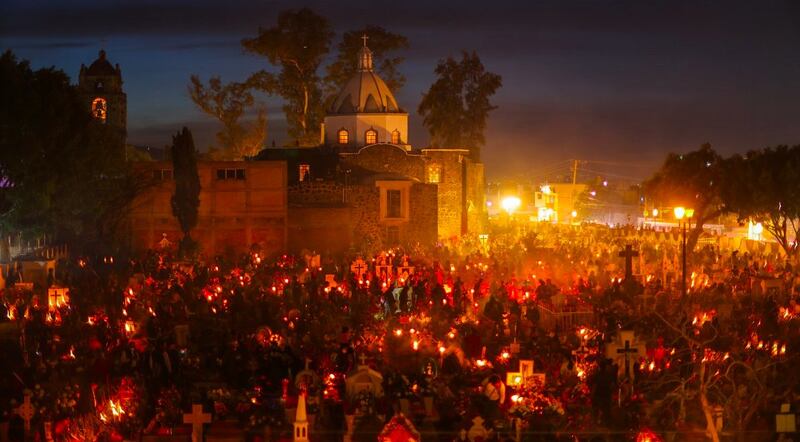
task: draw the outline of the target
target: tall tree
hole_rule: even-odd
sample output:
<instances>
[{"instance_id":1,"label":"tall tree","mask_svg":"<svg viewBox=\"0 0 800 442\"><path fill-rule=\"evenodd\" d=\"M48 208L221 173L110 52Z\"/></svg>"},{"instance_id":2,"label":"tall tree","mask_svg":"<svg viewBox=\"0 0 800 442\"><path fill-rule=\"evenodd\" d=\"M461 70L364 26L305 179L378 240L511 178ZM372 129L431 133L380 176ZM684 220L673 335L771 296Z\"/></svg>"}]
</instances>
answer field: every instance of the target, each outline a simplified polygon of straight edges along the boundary
<instances>
[{"instance_id":1,"label":"tall tree","mask_svg":"<svg viewBox=\"0 0 800 442\"><path fill-rule=\"evenodd\" d=\"M334 34L327 20L307 8L296 10L290 10L280 13L276 25L267 29L260 28L257 37L242 40L242 45L247 52L267 57L268 62L281 70L276 74L263 70L250 77L250 83L267 93L280 95L286 102L283 108L289 128L289 134L299 145L313 145L318 144L320 127L324 113L320 78L317 72L323 59L329 52L330 44Z\"/></svg>"},{"instance_id":2,"label":"tall tree","mask_svg":"<svg viewBox=\"0 0 800 442\"><path fill-rule=\"evenodd\" d=\"M726 178L724 160L718 153L713 150L710 144L706 143L697 150L684 154L669 154L660 169L649 179L644 184L644 191L648 198L660 205L669 207L682 206L694 209L694 216L688 221L694 224L687 237L687 250L692 251L703 231L703 225L720 216L723 212L723 206L721 198L721 190L724 186L723 182Z\"/></svg>"},{"instance_id":3,"label":"tall tree","mask_svg":"<svg viewBox=\"0 0 800 442\"><path fill-rule=\"evenodd\" d=\"M750 152L745 156L735 155L727 162L726 175L731 178L723 190L722 196L726 210L736 213L741 220L751 220L762 223L765 230L770 233L784 250L788 257L796 260L800 246L794 238L800 237L800 161L800 146L779 146Z\"/></svg>"},{"instance_id":4,"label":"tall tree","mask_svg":"<svg viewBox=\"0 0 800 442\"><path fill-rule=\"evenodd\" d=\"M9 50L0 57L0 100L3 104L0 108L0 237L7 238L10 232L34 235L45 233L59 241L71 245L73 250L92 254L94 245L108 243L122 218L123 208L129 203L141 186L115 150L109 147L116 141L109 127L92 119L85 103L65 72L51 68L33 71L27 61L20 61Z\"/></svg>"},{"instance_id":5,"label":"tall tree","mask_svg":"<svg viewBox=\"0 0 800 442\"><path fill-rule=\"evenodd\" d=\"M437 79L423 98L418 108L418 113L423 116L423 123L431 135L431 145L441 147L461 147L469 149L474 159L480 159L480 149L485 143L485 131L489 112L497 107L491 104L490 99L502 84L502 76L486 71L477 53L463 52L460 62L451 57L439 62L435 70Z\"/></svg>"},{"instance_id":6,"label":"tall tree","mask_svg":"<svg viewBox=\"0 0 800 442\"><path fill-rule=\"evenodd\" d=\"M267 129L266 110L262 105L256 104L253 94L251 84L232 82L224 85L219 77L212 77L205 86L198 76L192 74L189 89L191 99L202 111L218 120L222 125L222 130L216 134L218 149L216 149L215 159L237 160L250 156L255 156L263 147ZM255 120L249 123L243 121L250 110L255 111Z\"/></svg>"},{"instance_id":7,"label":"tall tree","mask_svg":"<svg viewBox=\"0 0 800 442\"><path fill-rule=\"evenodd\" d=\"M395 94L404 86L406 79L399 71L399 66L406 58L399 56L390 56L398 51L404 50L409 47L408 39L402 35L392 33L379 26L370 25L361 29L345 32L337 47L338 50L336 60L326 67L325 85L326 105L330 102L357 70L358 53L364 44L363 36L368 37L367 45L372 53L377 72Z\"/></svg>"},{"instance_id":8,"label":"tall tree","mask_svg":"<svg viewBox=\"0 0 800 442\"><path fill-rule=\"evenodd\" d=\"M171 152L174 172L175 190L171 200L172 212L178 220L184 235L181 244L181 251L185 253L193 249L193 242L190 235L191 230L196 226L198 219L199 197L201 188L197 166L197 156L191 132L184 126L182 130L173 137Z\"/></svg>"}]
</instances>

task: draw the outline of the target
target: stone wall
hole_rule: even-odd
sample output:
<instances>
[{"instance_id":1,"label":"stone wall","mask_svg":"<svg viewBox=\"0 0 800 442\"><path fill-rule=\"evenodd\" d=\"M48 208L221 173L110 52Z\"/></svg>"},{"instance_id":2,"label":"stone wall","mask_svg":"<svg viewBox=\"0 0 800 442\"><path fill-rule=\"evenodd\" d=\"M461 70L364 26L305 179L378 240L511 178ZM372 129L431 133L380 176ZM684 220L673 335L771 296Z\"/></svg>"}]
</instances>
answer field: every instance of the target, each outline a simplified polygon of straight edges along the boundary
<instances>
[{"instance_id":1,"label":"stone wall","mask_svg":"<svg viewBox=\"0 0 800 442\"><path fill-rule=\"evenodd\" d=\"M486 190L485 182L484 165L481 163L476 163L471 161L467 161L466 166L466 188L467 232L477 234L486 233L488 225L488 217L485 198Z\"/></svg>"},{"instance_id":2,"label":"stone wall","mask_svg":"<svg viewBox=\"0 0 800 442\"><path fill-rule=\"evenodd\" d=\"M429 161L429 166L435 164L441 166L440 182L438 184L438 238L444 238L458 237L464 232L464 211L463 164L467 151L456 149L427 149L422 151Z\"/></svg>"},{"instance_id":3,"label":"stone wall","mask_svg":"<svg viewBox=\"0 0 800 442\"><path fill-rule=\"evenodd\" d=\"M428 246L432 245L436 242L438 235L437 229L439 212L438 207L437 186L433 184L424 184L418 183L411 186L410 201L410 212L409 223L404 226L405 231L401 230L401 242L406 246L418 243Z\"/></svg>"},{"instance_id":4,"label":"stone wall","mask_svg":"<svg viewBox=\"0 0 800 442\"><path fill-rule=\"evenodd\" d=\"M345 206L344 202L345 186L335 181L310 181L296 184L289 187L288 192L289 204L293 206L318 206L322 205L329 206L336 205Z\"/></svg>"},{"instance_id":5,"label":"stone wall","mask_svg":"<svg viewBox=\"0 0 800 442\"><path fill-rule=\"evenodd\" d=\"M400 147L388 144L376 144L364 148L355 154L342 154L342 159L345 164L350 164L371 171L378 173L391 173L408 177L417 180L421 182L425 182L425 168L426 160L423 156L416 154L408 153Z\"/></svg>"}]
</instances>

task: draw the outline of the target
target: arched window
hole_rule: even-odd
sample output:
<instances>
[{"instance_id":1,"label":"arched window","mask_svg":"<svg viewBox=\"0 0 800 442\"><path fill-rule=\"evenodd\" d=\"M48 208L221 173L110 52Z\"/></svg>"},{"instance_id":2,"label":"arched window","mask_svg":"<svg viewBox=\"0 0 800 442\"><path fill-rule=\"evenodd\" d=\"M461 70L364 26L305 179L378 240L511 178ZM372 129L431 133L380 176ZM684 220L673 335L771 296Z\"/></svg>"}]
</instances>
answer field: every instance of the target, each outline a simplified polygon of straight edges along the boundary
<instances>
[{"instance_id":1,"label":"arched window","mask_svg":"<svg viewBox=\"0 0 800 442\"><path fill-rule=\"evenodd\" d=\"M370 129L366 131L365 136L365 143L368 144L373 144L377 143L377 133L374 129Z\"/></svg>"},{"instance_id":2,"label":"arched window","mask_svg":"<svg viewBox=\"0 0 800 442\"><path fill-rule=\"evenodd\" d=\"M342 145L350 143L349 142L349 134L347 130L343 129L342 129L338 131L338 144L342 144Z\"/></svg>"},{"instance_id":3,"label":"arched window","mask_svg":"<svg viewBox=\"0 0 800 442\"><path fill-rule=\"evenodd\" d=\"M92 116L97 119L104 123L106 121L107 113L107 103L105 99L98 97L93 100L91 107Z\"/></svg>"},{"instance_id":4,"label":"arched window","mask_svg":"<svg viewBox=\"0 0 800 442\"><path fill-rule=\"evenodd\" d=\"M400 133L399 131L395 129L391 134L391 143L394 144L400 144L401 142L400 137Z\"/></svg>"}]
</instances>

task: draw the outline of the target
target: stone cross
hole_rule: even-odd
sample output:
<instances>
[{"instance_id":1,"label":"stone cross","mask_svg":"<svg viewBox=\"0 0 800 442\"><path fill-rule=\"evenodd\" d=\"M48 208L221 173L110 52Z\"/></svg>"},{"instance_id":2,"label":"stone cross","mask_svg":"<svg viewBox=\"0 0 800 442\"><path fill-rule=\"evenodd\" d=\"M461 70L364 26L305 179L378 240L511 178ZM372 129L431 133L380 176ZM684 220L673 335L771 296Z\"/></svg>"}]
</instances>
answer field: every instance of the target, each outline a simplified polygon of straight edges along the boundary
<instances>
[{"instance_id":1,"label":"stone cross","mask_svg":"<svg viewBox=\"0 0 800 442\"><path fill-rule=\"evenodd\" d=\"M31 403L31 395L30 391L25 391L24 396L23 403L16 409L16 413L23 419L24 423L24 430L27 436L30 432L31 427L30 423L35 413L35 409Z\"/></svg>"},{"instance_id":2,"label":"stone cross","mask_svg":"<svg viewBox=\"0 0 800 442\"><path fill-rule=\"evenodd\" d=\"M625 258L625 281L631 281L633 273L632 262L632 257L638 257L639 255L638 251L633 250L632 245L625 245L625 251L619 252L618 256L624 258Z\"/></svg>"},{"instance_id":3,"label":"stone cross","mask_svg":"<svg viewBox=\"0 0 800 442\"><path fill-rule=\"evenodd\" d=\"M192 425L192 442L203 442L203 425L211 422L211 414L205 413L203 412L203 408L201 404L192 404L192 412L183 416L183 422Z\"/></svg>"}]
</instances>

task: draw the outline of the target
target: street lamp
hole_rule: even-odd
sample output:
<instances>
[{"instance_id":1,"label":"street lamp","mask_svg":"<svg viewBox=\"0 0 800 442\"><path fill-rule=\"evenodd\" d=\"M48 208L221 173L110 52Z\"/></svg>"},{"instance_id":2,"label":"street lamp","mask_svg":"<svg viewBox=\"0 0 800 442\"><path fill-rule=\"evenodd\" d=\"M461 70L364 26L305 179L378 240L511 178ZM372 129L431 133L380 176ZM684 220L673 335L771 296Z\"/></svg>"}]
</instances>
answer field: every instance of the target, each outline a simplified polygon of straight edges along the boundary
<instances>
[{"instance_id":1,"label":"street lamp","mask_svg":"<svg viewBox=\"0 0 800 442\"><path fill-rule=\"evenodd\" d=\"M508 214L510 216L520 207L521 203L520 197L513 196L509 196L504 198L501 202L501 206Z\"/></svg>"},{"instance_id":2,"label":"street lamp","mask_svg":"<svg viewBox=\"0 0 800 442\"><path fill-rule=\"evenodd\" d=\"M687 259L686 246L686 235L687 225L690 219L693 217L694 209L678 206L674 208L674 215L680 225L682 225L682 281L681 288L682 296L685 297L687 292L686 287L686 263ZM686 218L685 222L681 221Z\"/></svg>"}]
</instances>

